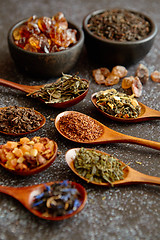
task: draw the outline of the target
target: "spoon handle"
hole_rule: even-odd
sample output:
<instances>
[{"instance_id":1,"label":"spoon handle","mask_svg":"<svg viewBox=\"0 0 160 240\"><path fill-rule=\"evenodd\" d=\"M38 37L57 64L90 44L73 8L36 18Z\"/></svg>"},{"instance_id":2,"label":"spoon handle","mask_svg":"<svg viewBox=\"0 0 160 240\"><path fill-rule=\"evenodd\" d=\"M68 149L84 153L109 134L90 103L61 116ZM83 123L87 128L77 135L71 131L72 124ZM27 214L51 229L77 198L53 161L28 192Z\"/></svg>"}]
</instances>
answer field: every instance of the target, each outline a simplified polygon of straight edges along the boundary
<instances>
[{"instance_id":1,"label":"spoon handle","mask_svg":"<svg viewBox=\"0 0 160 240\"><path fill-rule=\"evenodd\" d=\"M151 184L160 185L160 177L156 177L144 174L133 169L129 167L128 166L129 170L129 174L126 180L126 183L134 183L132 184L136 183L134 184L138 183Z\"/></svg>"},{"instance_id":2,"label":"spoon handle","mask_svg":"<svg viewBox=\"0 0 160 240\"><path fill-rule=\"evenodd\" d=\"M160 150L160 143L158 142L153 141L140 138L129 136L125 135L124 138L124 142L129 143L131 143L144 146L158 150ZM123 142L123 139L122 140Z\"/></svg>"},{"instance_id":3,"label":"spoon handle","mask_svg":"<svg viewBox=\"0 0 160 240\"><path fill-rule=\"evenodd\" d=\"M160 142L153 141L144 139L131 136L120 133L113 130L109 129L106 127L104 131L104 134L94 143L100 143L98 142L105 143L128 143L140 145L144 146L158 150L160 150Z\"/></svg>"},{"instance_id":4,"label":"spoon handle","mask_svg":"<svg viewBox=\"0 0 160 240\"><path fill-rule=\"evenodd\" d=\"M32 92L39 89L41 86L32 86L24 85L13 82L0 78L0 85L10 87L10 88L17 89L23 92L28 93Z\"/></svg>"},{"instance_id":5,"label":"spoon handle","mask_svg":"<svg viewBox=\"0 0 160 240\"><path fill-rule=\"evenodd\" d=\"M21 192L20 188L11 187L5 186L0 186L0 192L4 193L13 197L19 200L19 196L18 198L19 194L16 193Z\"/></svg>"},{"instance_id":6,"label":"spoon handle","mask_svg":"<svg viewBox=\"0 0 160 240\"><path fill-rule=\"evenodd\" d=\"M143 114L142 118L143 118L147 120L154 119L152 120L156 119L154 120L159 119L160 119L160 111L153 109L147 106L144 106L141 102L141 106L142 104L145 108L145 112Z\"/></svg>"}]
</instances>

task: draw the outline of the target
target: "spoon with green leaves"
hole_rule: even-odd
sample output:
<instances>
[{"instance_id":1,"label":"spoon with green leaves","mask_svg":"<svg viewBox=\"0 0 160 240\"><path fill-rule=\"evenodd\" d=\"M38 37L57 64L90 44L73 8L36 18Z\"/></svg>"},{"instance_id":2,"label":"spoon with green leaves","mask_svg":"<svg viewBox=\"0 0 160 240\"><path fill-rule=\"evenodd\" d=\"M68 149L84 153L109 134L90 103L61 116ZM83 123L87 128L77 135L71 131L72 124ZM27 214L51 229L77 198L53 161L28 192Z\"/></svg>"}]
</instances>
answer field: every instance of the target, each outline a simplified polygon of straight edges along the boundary
<instances>
[{"instance_id":1,"label":"spoon with green leaves","mask_svg":"<svg viewBox=\"0 0 160 240\"><path fill-rule=\"evenodd\" d=\"M89 183L104 186L113 186L133 184L141 184L139 183L147 184L151 184L160 185L160 177L151 176L141 173L130 167L121 161L114 157L104 152L95 149L81 148L74 148L67 151L65 155L66 162L72 171L81 178Z\"/></svg>"}]
</instances>

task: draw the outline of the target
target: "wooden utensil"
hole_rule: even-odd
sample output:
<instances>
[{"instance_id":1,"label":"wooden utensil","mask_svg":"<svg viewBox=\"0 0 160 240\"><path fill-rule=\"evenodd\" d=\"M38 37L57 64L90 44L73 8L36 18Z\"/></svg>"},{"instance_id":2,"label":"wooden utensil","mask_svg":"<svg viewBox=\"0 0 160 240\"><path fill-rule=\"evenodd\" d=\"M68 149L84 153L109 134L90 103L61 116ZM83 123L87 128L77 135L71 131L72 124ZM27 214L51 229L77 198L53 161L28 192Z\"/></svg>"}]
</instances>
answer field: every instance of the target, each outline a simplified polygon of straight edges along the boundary
<instances>
[{"instance_id":1,"label":"wooden utensil","mask_svg":"<svg viewBox=\"0 0 160 240\"><path fill-rule=\"evenodd\" d=\"M24 135L34 132L38 130L44 126L46 122L46 118L43 116L45 115L43 115L39 112L35 110L34 110L36 114L40 116L42 119L39 126L36 128L26 132L14 133L10 132L0 131L0 133L7 135L18 136ZM2 107L4 108L0 108L0 111L6 108L8 107ZM18 107L23 109L27 109L29 108L22 107Z\"/></svg>"},{"instance_id":2,"label":"wooden utensil","mask_svg":"<svg viewBox=\"0 0 160 240\"><path fill-rule=\"evenodd\" d=\"M124 179L122 180L117 181L113 182L114 187L115 186L120 185L137 184L141 183L146 184L151 184L160 185L160 177L156 177L147 175L139 172L121 162L123 166L125 166L124 171L123 169L124 175ZM74 161L76 154L76 152L78 152L80 148L74 148L69 150L68 150L65 155L65 158L68 165L73 172L81 178L86 181L93 184L105 186L111 186L110 183L104 182L100 183L92 181L87 181L89 180L79 174L76 170L74 166ZM107 153L96 150L98 152L108 155Z\"/></svg>"},{"instance_id":3,"label":"wooden utensil","mask_svg":"<svg viewBox=\"0 0 160 240\"><path fill-rule=\"evenodd\" d=\"M80 196L81 204L78 208L78 209L74 211L70 214L66 214L68 215L53 217L55 216L46 216L44 215L40 212L32 208L32 204L34 197L42 192L46 185L49 186L56 182L50 182L48 183L40 184L32 186L24 187L16 187L0 186L0 192L7 194L13 197L23 204L30 212L39 217L47 220L51 220L55 221L62 220L69 218L73 216L79 212L83 209L87 200L87 194L85 190L80 184L73 182L70 183L80 192L81 198Z\"/></svg>"},{"instance_id":4,"label":"wooden utensil","mask_svg":"<svg viewBox=\"0 0 160 240\"><path fill-rule=\"evenodd\" d=\"M135 122L139 122L151 120L156 120L160 119L160 111L159 111L152 109L145 105L139 102L138 102L141 108L141 110L140 115L136 118L122 118L116 117L111 115L106 112L103 111L97 106L96 101L97 103L96 97L97 93L94 93L93 95L92 93L91 100L93 104L99 112L100 112L107 117L113 120L123 122L131 122L131 123Z\"/></svg>"},{"instance_id":5,"label":"wooden utensil","mask_svg":"<svg viewBox=\"0 0 160 240\"><path fill-rule=\"evenodd\" d=\"M39 166L29 170L16 170L16 169L14 170L6 167L4 163L0 161L0 165L8 171L13 173L17 175L26 176L28 176L33 175L45 170L46 169L53 163L57 156L58 147L56 142L52 141L54 142L54 153L50 159L46 161L47 162Z\"/></svg>"},{"instance_id":6,"label":"wooden utensil","mask_svg":"<svg viewBox=\"0 0 160 240\"><path fill-rule=\"evenodd\" d=\"M91 119L93 120L103 128L103 132L101 136L94 140L90 140L82 141L74 139L71 139L65 135L65 133L60 131L60 125L59 121L62 116L67 115L71 113L75 113L79 114L79 112L73 111L66 111L57 115L57 116L55 119L55 126L61 135L70 140L75 142L89 144L95 144L114 143L129 143L141 145L159 150L160 150L160 143L158 142L148 140L140 138L134 137L120 133L109 128L96 120L92 118ZM84 113L83 115L85 115Z\"/></svg>"},{"instance_id":7,"label":"wooden utensil","mask_svg":"<svg viewBox=\"0 0 160 240\"><path fill-rule=\"evenodd\" d=\"M6 80L0 78L0 85L6 86L11 88L16 89L29 94L29 93L33 93L34 91L38 90L46 85L40 85L34 86L24 85L13 82ZM87 95L89 88L89 84L87 90L77 97L67 101L60 103L47 103L47 105L56 108L65 108L70 107L78 103L83 100L86 95ZM36 98L39 100L46 104L44 100L40 98ZM89 83L87 79L81 79L88 83ZM58 78L57 82L59 80Z\"/></svg>"}]
</instances>

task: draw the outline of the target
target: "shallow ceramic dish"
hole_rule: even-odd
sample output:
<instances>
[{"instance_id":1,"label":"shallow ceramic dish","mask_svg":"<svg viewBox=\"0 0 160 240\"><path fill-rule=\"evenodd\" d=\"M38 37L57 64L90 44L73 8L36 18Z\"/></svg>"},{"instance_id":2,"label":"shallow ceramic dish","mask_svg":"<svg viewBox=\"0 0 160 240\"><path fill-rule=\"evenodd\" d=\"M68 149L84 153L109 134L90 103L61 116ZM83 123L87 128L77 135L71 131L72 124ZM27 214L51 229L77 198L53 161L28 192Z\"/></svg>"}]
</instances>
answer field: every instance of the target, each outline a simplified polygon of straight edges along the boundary
<instances>
[{"instance_id":1,"label":"shallow ceramic dish","mask_svg":"<svg viewBox=\"0 0 160 240\"><path fill-rule=\"evenodd\" d=\"M88 22L91 17L102 13L106 11L108 9L103 9L101 10L93 11L86 16L83 21L83 28L85 36L85 43L87 50L88 53L91 59L99 64L104 64L108 66L112 67L116 65L121 65L128 66L136 63L146 56L145 55L150 51L150 50L153 44L155 37L157 33L157 27L153 20L148 16L142 13L139 13L142 16L150 23L151 29L149 35L145 38L141 40L133 41L127 41L123 42L105 39L103 39L97 36L90 31L87 26ZM133 13L138 13L138 12L133 11L131 10L127 10Z\"/></svg>"},{"instance_id":2,"label":"shallow ceramic dish","mask_svg":"<svg viewBox=\"0 0 160 240\"><path fill-rule=\"evenodd\" d=\"M8 37L8 44L11 56L13 59L18 69L31 75L37 76L50 77L59 76L63 73L68 73L74 66L77 62L81 52L83 46L84 40L84 35L82 30L72 23L68 21L68 27L72 29L76 29L77 31L77 38L78 40L76 44L70 47L69 48L59 52L49 53L39 53L31 52L24 50L16 45L14 42L13 36L12 36L14 29L26 22L29 19L25 19L17 23L9 30Z\"/></svg>"}]
</instances>

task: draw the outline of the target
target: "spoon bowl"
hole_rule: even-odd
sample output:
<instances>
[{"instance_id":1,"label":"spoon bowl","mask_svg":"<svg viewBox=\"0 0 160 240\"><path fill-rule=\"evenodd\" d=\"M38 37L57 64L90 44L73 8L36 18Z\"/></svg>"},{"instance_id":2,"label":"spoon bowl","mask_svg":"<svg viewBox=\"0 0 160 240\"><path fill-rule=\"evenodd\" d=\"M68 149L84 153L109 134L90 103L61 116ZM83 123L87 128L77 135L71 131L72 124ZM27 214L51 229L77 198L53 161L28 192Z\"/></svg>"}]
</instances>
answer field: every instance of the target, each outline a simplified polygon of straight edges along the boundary
<instances>
[{"instance_id":1,"label":"spoon bowl","mask_svg":"<svg viewBox=\"0 0 160 240\"><path fill-rule=\"evenodd\" d=\"M26 132L14 133L10 132L0 131L0 133L7 135L16 136L26 135L27 134L32 133L38 130L44 126L46 122L46 118L39 112L35 110L34 109L35 114L40 116L42 120L41 121L39 126L34 129L31 130ZM2 107L4 108L0 108L0 111L7 108L8 107ZM20 107L19 108L24 109L28 109L30 108Z\"/></svg>"},{"instance_id":2,"label":"spoon bowl","mask_svg":"<svg viewBox=\"0 0 160 240\"><path fill-rule=\"evenodd\" d=\"M114 186L121 185L136 184L140 183L144 183L151 184L160 185L160 177L155 177L147 175L146 175L135 170L124 163L120 161L125 168L123 170L124 175L123 176L123 180L114 181L113 184ZM107 186L111 186L111 184L107 182L98 182L90 181L84 177L79 174L76 170L74 166L74 162L77 152L81 149L79 148L75 148L68 150L65 155L65 159L68 165L73 172L78 176L84 180L88 182L96 185ZM103 154L109 155L110 154L93 149L96 151Z\"/></svg>"},{"instance_id":3,"label":"spoon bowl","mask_svg":"<svg viewBox=\"0 0 160 240\"><path fill-rule=\"evenodd\" d=\"M5 86L22 91L23 92L28 93L28 95L36 91L45 86L46 85L38 85L34 86L24 85L13 82L3 79L0 78L0 85ZM85 79L81 79L87 82L88 86L88 87L85 92L84 92L80 95L77 97L67 101L60 103L47 103L48 106L56 108L65 108L70 107L78 103L84 99L88 92L89 88L89 81ZM46 104L44 100L40 98L37 98L37 99ZM60 79L56 80L59 81L59 80Z\"/></svg>"},{"instance_id":4,"label":"spoon bowl","mask_svg":"<svg viewBox=\"0 0 160 240\"><path fill-rule=\"evenodd\" d=\"M136 118L122 118L116 117L111 115L106 112L102 111L97 105L96 103L97 101L96 97L97 93L94 93L93 95L92 93L91 100L93 104L99 112L100 112L107 117L113 120L121 122L127 122L127 123L131 122L131 123L135 122L139 122L151 120L156 120L160 119L160 111L159 111L152 109L145 105L140 102L137 103L140 105L141 111L138 117Z\"/></svg>"},{"instance_id":5,"label":"spoon bowl","mask_svg":"<svg viewBox=\"0 0 160 240\"><path fill-rule=\"evenodd\" d=\"M45 161L47 162L43 164L30 170L17 170L11 169L6 167L4 163L0 161L0 165L8 171L14 174L22 176L30 176L36 174L45 170L46 169L53 163L57 156L58 147L56 142L52 141L54 142L54 152L52 156L49 160Z\"/></svg>"},{"instance_id":6,"label":"spoon bowl","mask_svg":"<svg viewBox=\"0 0 160 240\"><path fill-rule=\"evenodd\" d=\"M74 182L70 182L72 186L73 186L79 191L80 195L81 205L74 211L70 214L68 214L61 216L53 217L55 216L46 216L44 215L40 212L32 208L32 206L31 206L33 202L34 196L38 195L40 193L44 190L45 186L49 186L56 182L50 182L48 183L40 184L32 186L24 187L16 187L0 186L0 192L7 194L13 197L23 204L29 211L38 217L43 219L56 221L63 220L69 218L73 216L79 212L83 209L86 203L87 199L87 194L85 189L79 184Z\"/></svg>"},{"instance_id":7,"label":"spoon bowl","mask_svg":"<svg viewBox=\"0 0 160 240\"><path fill-rule=\"evenodd\" d=\"M75 138L73 139L67 136L66 135L65 133L60 130L60 119L62 116L66 116L69 114L73 113L80 114L85 116L87 115L74 111L64 111L66 112L62 112L56 116L55 121L55 126L58 131L61 135L69 140L80 143L91 144L95 144L114 143L129 143L141 145L151 148L155 149L160 150L160 143L158 142L153 141L140 138L134 137L120 133L111 129L94 119L90 117L90 119L94 120L95 122L96 123L102 127L103 131L101 135L95 139L93 140L88 140L82 141L78 140Z\"/></svg>"}]
</instances>

